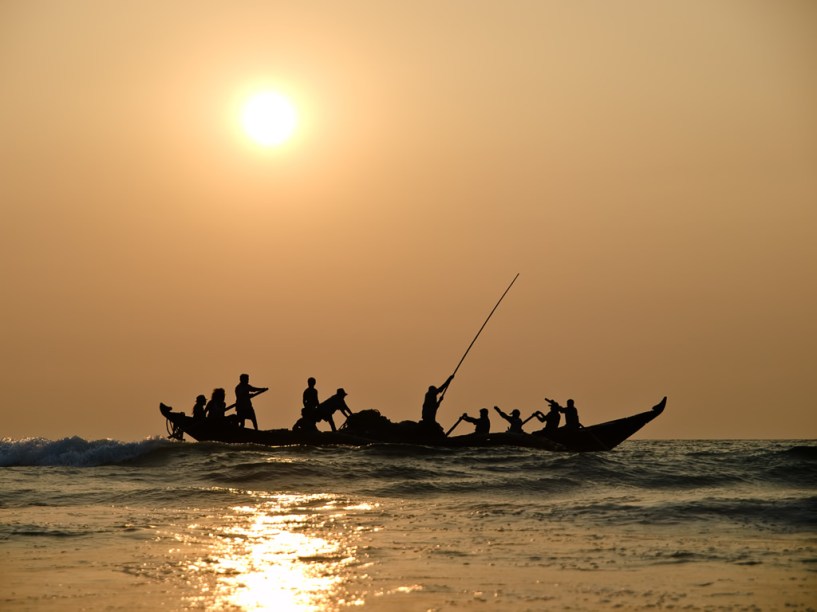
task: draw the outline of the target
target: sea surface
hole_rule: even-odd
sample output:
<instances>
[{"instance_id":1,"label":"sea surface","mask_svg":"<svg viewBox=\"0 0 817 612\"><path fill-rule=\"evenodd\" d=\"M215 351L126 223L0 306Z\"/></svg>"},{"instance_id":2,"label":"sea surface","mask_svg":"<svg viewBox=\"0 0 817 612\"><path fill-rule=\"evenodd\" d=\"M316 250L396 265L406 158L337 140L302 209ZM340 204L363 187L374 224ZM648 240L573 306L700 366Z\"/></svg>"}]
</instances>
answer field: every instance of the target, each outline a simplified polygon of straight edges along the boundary
<instances>
[{"instance_id":1,"label":"sea surface","mask_svg":"<svg viewBox=\"0 0 817 612\"><path fill-rule=\"evenodd\" d=\"M366 609L375 610L817 610L817 441L627 441L612 452L580 454L509 448L453 449L376 445L359 448L262 447L149 439L139 442L74 438L0 440L0 610L266 610L285 611Z\"/></svg>"}]
</instances>

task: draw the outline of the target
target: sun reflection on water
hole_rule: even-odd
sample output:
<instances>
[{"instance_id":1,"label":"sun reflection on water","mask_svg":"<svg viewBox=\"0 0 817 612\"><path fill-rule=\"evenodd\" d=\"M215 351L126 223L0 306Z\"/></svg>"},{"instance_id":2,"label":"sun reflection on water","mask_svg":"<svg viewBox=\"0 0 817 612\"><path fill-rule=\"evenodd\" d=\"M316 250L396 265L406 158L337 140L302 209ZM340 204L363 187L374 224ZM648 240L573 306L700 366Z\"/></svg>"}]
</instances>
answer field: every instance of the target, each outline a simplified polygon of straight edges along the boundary
<instances>
[{"instance_id":1,"label":"sun reflection on water","mask_svg":"<svg viewBox=\"0 0 817 612\"><path fill-rule=\"evenodd\" d=\"M193 572L215 574L217 578L208 588L213 588L211 593L202 592L198 602L214 608L293 611L323 610L364 604L363 600L346 593L342 587L362 564L357 558L354 527L343 520L348 514L373 509L369 504L347 504L332 495L279 495L259 494L259 504L236 506L220 519L224 524L210 528L211 546L206 557L196 560L189 569Z\"/></svg>"}]
</instances>

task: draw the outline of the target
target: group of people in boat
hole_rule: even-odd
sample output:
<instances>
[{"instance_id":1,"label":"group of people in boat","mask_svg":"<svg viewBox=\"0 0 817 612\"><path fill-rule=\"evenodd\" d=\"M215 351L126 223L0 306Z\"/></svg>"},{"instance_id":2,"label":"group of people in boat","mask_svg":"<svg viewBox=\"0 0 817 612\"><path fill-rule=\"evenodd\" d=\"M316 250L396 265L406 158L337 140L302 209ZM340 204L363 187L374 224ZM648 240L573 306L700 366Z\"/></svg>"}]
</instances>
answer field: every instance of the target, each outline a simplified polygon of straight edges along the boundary
<instances>
[{"instance_id":1,"label":"group of people in boat","mask_svg":"<svg viewBox=\"0 0 817 612\"><path fill-rule=\"evenodd\" d=\"M226 391L222 388L214 389L209 400L203 395L197 396L193 411L193 419L219 421L244 428L247 420L251 421L254 429L258 429L257 419L251 399L269 389L265 387L256 387L250 384L248 374L241 374L235 390L235 401L231 406L226 406ZM309 377L302 398L301 416L293 426L293 431L317 432L319 423L326 422L334 433L338 429L333 417L337 411L347 418L353 414L345 401L346 391L341 387L327 400L320 402L315 377ZM508 424L508 432L521 434L526 423L535 418L545 424L544 432L554 431L560 427L561 415L566 418L564 427L577 429L582 427L579 421L577 409L572 399L568 399L565 406L549 398L544 399L550 405L547 413L536 410L523 421L520 410L514 409L508 414L497 406L493 408ZM444 394L454 377L452 373L440 386L431 385L425 394L422 408L420 425L434 434L444 433L437 420L437 413ZM481 408L477 418L464 413L447 434L462 421L475 425L474 434L489 434L491 429L490 413L487 408ZM229 415L225 414L233 407L236 413Z\"/></svg>"},{"instance_id":2,"label":"group of people in boat","mask_svg":"<svg viewBox=\"0 0 817 612\"><path fill-rule=\"evenodd\" d=\"M203 395L198 395L193 408L193 418L197 420L211 420L232 424L244 428L247 420L252 422L254 429L258 429L256 414L251 400L255 396L268 390L266 387L256 387L250 384L248 374L240 374L239 382L235 389L235 402L229 407L226 403L226 392L224 388L215 388L212 392L209 400ZM226 414L233 407L236 413L230 415Z\"/></svg>"},{"instance_id":3,"label":"group of people in boat","mask_svg":"<svg viewBox=\"0 0 817 612\"><path fill-rule=\"evenodd\" d=\"M578 411L572 399L568 399L564 407L554 400L545 398L550 408L546 414L538 410L533 412L527 419L521 419L521 412L517 409L512 410L509 415L497 406L493 408L509 425L507 431L511 433L524 433L523 426L529 421L534 418L545 424L544 431L549 432L559 428L562 413L565 417L565 427L576 429L583 427L579 422ZM420 424L427 429L436 432L442 432L442 428L436 420L437 411L447 388L454 377L453 373L444 383L439 386L430 385L424 397ZM475 425L475 434L489 434L491 429L490 414L488 408L481 408L478 417L472 417L464 412L457 422L447 433L451 432L462 420Z\"/></svg>"},{"instance_id":4,"label":"group of people in boat","mask_svg":"<svg viewBox=\"0 0 817 612\"><path fill-rule=\"evenodd\" d=\"M559 428L562 414L565 414L565 427L577 429L582 427L578 419L578 412L572 399L567 400L566 406L562 407L556 401L545 398L551 409L546 413L536 410L526 419L521 419L521 412L517 409L512 410L510 414L503 411L498 406L494 406L494 410L509 424L507 431L511 433L524 433L523 426L529 421L535 418L545 424L544 432L554 431ZM472 417L465 413L461 416L461 420L475 425L475 433L490 433L489 409L481 408L478 417Z\"/></svg>"},{"instance_id":5,"label":"group of people in boat","mask_svg":"<svg viewBox=\"0 0 817 612\"><path fill-rule=\"evenodd\" d=\"M241 374L235 390L235 402L228 406L226 402L226 392L224 388L215 388L212 392L209 400L203 395L198 395L193 408L193 419L198 420L205 420L244 428L247 420L251 421L254 429L258 430L258 423L251 399L269 389L265 387L256 387L250 384L248 374ZM339 410L346 418L353 413L345 403L346 391L342 388L338 388L335 394L323 402L319 402L315 378L310 377L307 382L307 387L303 393L303 406L300 417L293 427L294 431L318 431L317 424L323 421L328 423L332 431L338 431L332 415ZM235 413L227 415L228 410L235 408Z\"/></svg>"}]
</instances>

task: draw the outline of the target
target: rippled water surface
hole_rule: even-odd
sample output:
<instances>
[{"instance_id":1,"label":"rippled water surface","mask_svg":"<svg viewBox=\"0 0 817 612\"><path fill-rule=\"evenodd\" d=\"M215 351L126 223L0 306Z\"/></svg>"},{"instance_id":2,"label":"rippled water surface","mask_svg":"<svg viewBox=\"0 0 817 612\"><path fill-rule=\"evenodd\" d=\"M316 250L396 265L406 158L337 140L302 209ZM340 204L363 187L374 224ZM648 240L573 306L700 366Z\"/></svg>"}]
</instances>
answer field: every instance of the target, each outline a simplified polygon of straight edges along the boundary
<instances>
[{"instance_id":1,"label":"rippled water surface","mask_svg":"<svg viewBox=\"0 0 817 612\"><path fill-rule=\"evenodd\" d=\"M811 441L631 441L608 453L566 454L527 449L439 449L395 445L358 448L274 448L150 440L135 442L69 440L3 440L0 444L0 609L205 609L336 610L361 607L395 610L463 609L556 610L676 608L683 609L815 609L817 605L817 444Z\"/></svg>"}]
</instances>

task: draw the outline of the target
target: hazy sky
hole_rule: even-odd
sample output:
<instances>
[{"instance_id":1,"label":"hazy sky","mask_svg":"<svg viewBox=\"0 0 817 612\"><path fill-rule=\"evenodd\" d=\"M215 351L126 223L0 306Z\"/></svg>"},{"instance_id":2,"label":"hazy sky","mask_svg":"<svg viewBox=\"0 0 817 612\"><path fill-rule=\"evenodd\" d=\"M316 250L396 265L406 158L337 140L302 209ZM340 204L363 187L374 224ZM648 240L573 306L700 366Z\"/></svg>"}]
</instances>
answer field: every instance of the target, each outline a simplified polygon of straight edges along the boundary
<instances>
[{"instance_id":1,"label":"hazy sky","mask_svg":"<svg viewBox=\"0 0 817 612\"><path fill-rule=\"evenodd\" d=\"M394 420L419 419L424 390L445 380L514 274L521 275L465 361L439 410L443 426L482 407L545 409L544 397L575 400L585 424L632 414L669 396L667 411L640 434L652 438L815 438L817 428L817 3L807 0L623 0L272 2L1 0L0 5L0 231L2 435L136 439L165 432L159 401L190 411L195 396L225 386L229 399L242 371L270 391L254 402L262 428L290 426L297 419L307 377L316 376L322 400L342 385L351 409L376 408ZM274 150L253 145L240 128L240 107L250 94L266 87L290 96L301 122L293 140Z\"/></svg>"}]
</instances>

